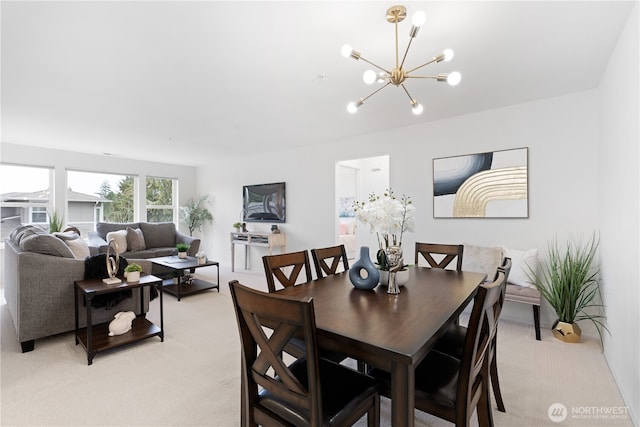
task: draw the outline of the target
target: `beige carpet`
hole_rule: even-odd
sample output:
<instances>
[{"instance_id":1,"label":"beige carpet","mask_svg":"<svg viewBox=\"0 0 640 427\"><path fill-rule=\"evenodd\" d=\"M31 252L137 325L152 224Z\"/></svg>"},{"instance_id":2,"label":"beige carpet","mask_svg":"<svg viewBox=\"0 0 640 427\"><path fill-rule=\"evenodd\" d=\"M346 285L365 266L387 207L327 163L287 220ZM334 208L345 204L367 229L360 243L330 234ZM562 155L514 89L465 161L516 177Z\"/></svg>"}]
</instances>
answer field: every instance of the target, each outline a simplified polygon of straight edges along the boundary
<instances>
[{"instance_id":1,"label":"beige carpet","mask_svg":"<svg viewBox=\"0 0 640 427\"><path fill-rule=\"evenodd\" d=\"M236 323L226 283L233 277L246 284L267 290L260 271L240 272L221 271L222 292L210 291L178 300L165 294L165 342L153 337L137 344L97 355L88 367L84 350L74 344L73 332L37 341L35 351L22 355L5 302L0 306L1 346L1 391L0 424L7 426L239 426L240 354ZM496 426L628 426L632 424L597 342L589 339L579 344L564 344L554 339L549 331L544 330L541 342L535 341L533 327L502 321L499 330L498 359L501 382L507 413L501 413L494 409L494 418ZM549 406L556 403L564 404L568 417L561 423L553 423L548 415ZM415 426L447 426L452 425L417 411ZM389 426L390 410L389 400L382 399L382 426ZM200 269L198 276L210 279L216 272L214 267ZM148 317L155 321L159 316L158 303L154 302ZM362 419L356 426L366 426Z\"/></svg>"}]
</instances>

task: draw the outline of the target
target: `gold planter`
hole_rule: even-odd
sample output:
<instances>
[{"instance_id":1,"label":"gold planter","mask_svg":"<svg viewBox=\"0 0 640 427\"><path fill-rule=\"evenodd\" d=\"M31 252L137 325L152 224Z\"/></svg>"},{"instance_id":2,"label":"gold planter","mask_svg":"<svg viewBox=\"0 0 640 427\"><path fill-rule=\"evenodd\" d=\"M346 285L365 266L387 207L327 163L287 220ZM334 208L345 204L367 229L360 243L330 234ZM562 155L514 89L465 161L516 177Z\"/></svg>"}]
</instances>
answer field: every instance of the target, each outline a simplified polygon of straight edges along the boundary
<instances>
[{"instance_id":1,"label":"gold planter","mask_svg":"<svg viewBox=\"0 0 640 427\"><path fill-rule=\"evenodd\" d=\"M568 323L557 320L554 324L552 328L552 332L555 337L560 340L565 342L572 343L576 343L580 341L581 337L581 330L577 323Z\"/></svg>"}]
</instances>

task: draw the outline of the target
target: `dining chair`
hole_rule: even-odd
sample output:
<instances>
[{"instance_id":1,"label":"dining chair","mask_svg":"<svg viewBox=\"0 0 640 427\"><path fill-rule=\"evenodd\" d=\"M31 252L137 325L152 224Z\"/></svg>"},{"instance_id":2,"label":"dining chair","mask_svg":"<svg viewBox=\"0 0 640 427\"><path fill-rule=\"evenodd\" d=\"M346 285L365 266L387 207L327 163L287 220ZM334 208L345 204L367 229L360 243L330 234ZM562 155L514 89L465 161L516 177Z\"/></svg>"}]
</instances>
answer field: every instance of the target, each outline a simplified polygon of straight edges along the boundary
<instances>
[{"instance_id":1,"label":"dining chair","mask_svg":"<svg viewBox=\"0 0 640 427\"><path fill-rule=\"evenodd\" d=\"M268 288L269 293L276 292L276 279L282 287L295 286L301 273L304 269L306 282L312 281L312 276L310 263L307 250L296 252L281 254L263 256L263 261ZM295 357L300 357L304 356L306 349L304 340L298 337L292 337L285 347L286 352ZM320 353L322 357L336 362L340 362L346 359L346 355L322 349L321 348ZM291 268L290 275L284 271Z\"/></svg>"},{"instance_id":2,"label":"dining chair","mask_svg":"<svg viewBox=\"0 0 640 427\"><path fill-rule=\"evenodd\" d=\"M342 263L342 271L346 271L349 269L349 265L344 244L330 247L311 249L312 256L318 279L330 275L338 273L338 268Z\"/></svg>"},{"instance_id":3,"label":"dining chair","mask_svg":"<svg viewBox=\"0 0 640 427\"><path fill-rule=\"evenodd\" d=\"M273 425L302 426L351 426L366 414L369 427L380 426L380 402L379 385L373 378L340 364L318 357L317 337L313 299L309 297L297 299L251 289L234 280L229 283L239 329L242 352L241 426ZM288 365L282 357L283 348L288 339L299 334L303 335L306 346L306 357L298 358Z\"/></svg>"},{"instance_id":4,"label":"dining chair","mask_svg":"<svg viewBox=\"0 0 640 427\"><path fill-rule=\"evenodd\" d=\"M312 275L308 253L305 249L304 251L293 252L281 254L263 256L263 261L266 277L269 292L276 292L276 283L274 279L277 279L278 283L284 287L294 286L298 281L301 272L304 270L306 282L312 281ZM285 272L290 268L290 273Z\"/></svg>"},{"instance_id":5,"label":"dining chair","mask_svg":"<svg viewBox=\"0 0 640 427\"><path fill-rule=\"evenodd\" d=\"M463 351L460 359L434 350L429 352L415 370L415 407L418 409L453 423L457 426L468 426L474 410L477 414L479 427L493 426L493 418L489 401L489 356L492 340L495 335L497 307L500 303L501 294L505 274L500 270L493 282L479 286L475 298L463 346ZM390 376L387 372L374 368L369 373L381 382L381 395L390 396Z\"/></svg>"},{"instance_id":6,"label":"dining chair","mask_svg":"<svg viewBox=\"0 0 640 427\"><path fill-rule=\"evenodd\" d=\"M464 246L461 245L425 243L415 242L415 264L419 266L420 254L426 260L431 268L438 268L445 269L454 261L456 261L456 271L462 271L462 263Z\"/></svg>"},{"instance_id":7,"label":"dining chair","mask_svg":"<svg viewBox=\"0 0 640 427\"><path fill-rule=\"evenodd\" d=\"M467 331L466 327L458 325L452 325L447 331L436 343L432 349L449 355L459 359L461 358ZM495 329L495 334L492 340L489 357L489 364L491 383L493 392L499 412L506 412L499 383L497 364L497 323ZM496 307L496 312L494 317L496 322L498 321L503 305L506 292L506 286L512 265L512 260L507 257L503 261L500 267L498 267L494 280L497 278L499 272L504 272L504 282L501 287L501 293L499 303Z\"/></svg>"}]
</instances>

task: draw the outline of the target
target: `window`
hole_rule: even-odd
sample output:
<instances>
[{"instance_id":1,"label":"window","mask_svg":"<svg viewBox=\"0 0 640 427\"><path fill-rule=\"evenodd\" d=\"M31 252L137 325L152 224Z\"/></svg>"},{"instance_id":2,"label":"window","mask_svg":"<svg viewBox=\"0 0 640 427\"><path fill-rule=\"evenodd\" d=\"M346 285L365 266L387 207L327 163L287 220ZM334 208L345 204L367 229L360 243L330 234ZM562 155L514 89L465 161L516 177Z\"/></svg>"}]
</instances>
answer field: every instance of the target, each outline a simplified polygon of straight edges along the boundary
<instances>
[{"instance_id":1,"label":"window","mask_svg":"<svg viewBox=\"0 0 640 427\"><path fill-rule=\"evenodd\" d=\"M49 168L24 166L18 165L0 164L0 214L1 218L0 227L0 241L4 241L13 230L20 225L34 223L47 224L48 220L47 211L53 208L51 193L53 178L53 169Z\"/></svg>"},{"instance_id":2,"label":"window","mask_svg":"<svg viewBox=\"0 0 640 427\"><path fill-rule=\"evenodd\" d=\"M168 178L148 177L146 180L146 198L147 222L175 222L175 213L177 210L175 193L177 185L174 184L178 181Z\"/></svg>"},{"instance_id":3,"label":"window","mask_svg":"<svg viewBox=\"0 0 640 427\"><path fill-rule=\"evenodd\" d=\"M67 224L78 228L83 236L95 229L95 224L101 221L125 223L134 221L134 205L135 183L137 179L133 176L91 172L67 171L67 209L68 215Z\"/></svg>"}]
</instances>

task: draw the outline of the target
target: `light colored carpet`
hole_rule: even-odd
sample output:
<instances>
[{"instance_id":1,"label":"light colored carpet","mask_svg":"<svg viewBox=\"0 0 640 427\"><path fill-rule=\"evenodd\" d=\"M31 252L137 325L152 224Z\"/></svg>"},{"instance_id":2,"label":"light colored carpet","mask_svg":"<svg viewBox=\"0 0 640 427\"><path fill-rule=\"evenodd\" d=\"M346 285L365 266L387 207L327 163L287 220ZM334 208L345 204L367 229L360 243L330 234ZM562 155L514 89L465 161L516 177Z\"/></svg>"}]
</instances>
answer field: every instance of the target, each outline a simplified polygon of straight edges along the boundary
<instances>
[{"instance_id":1,"label":"light colored carpet","mask_svg":"<svg viewBox=\"0 0 640 427\"><path fill-rule=\"evenodd\" d=\"M239 337L227 284L232 277L245 284L266 290L262 271L232 272L222 270L221 274L222 292L211 291L177 300L172 295L165 295L165 342L151 338L134 345L98 354L90 367L86 362L86 352L74 343L73 332L36 341L35 351L22 354L5 303L1 307L1 392L0 423L4 426L239 426L240 360ZM632 426L631 421L597 342L589 338L579 344L565 344L556 340L548 330L543 330L543 341L535 341L533 327L502 321L499 329L498 360L501 383L507 414L493 410L496 426ZM548 416L549 406L556 403L564 404L568 412L567 420L556 425ZM416 410L416 426L447 426L452 425ZM389 426L390 408L388 399L382 399L382 426ZM207 279L214 277L215 267L199 269L197 276ZM155 322L159 317L158 302L153 302L148 317ZM360 420L356 426L366 426L366 421ZM619 415L607 415L616 410Z\"/></svg>"}]
</instances>

